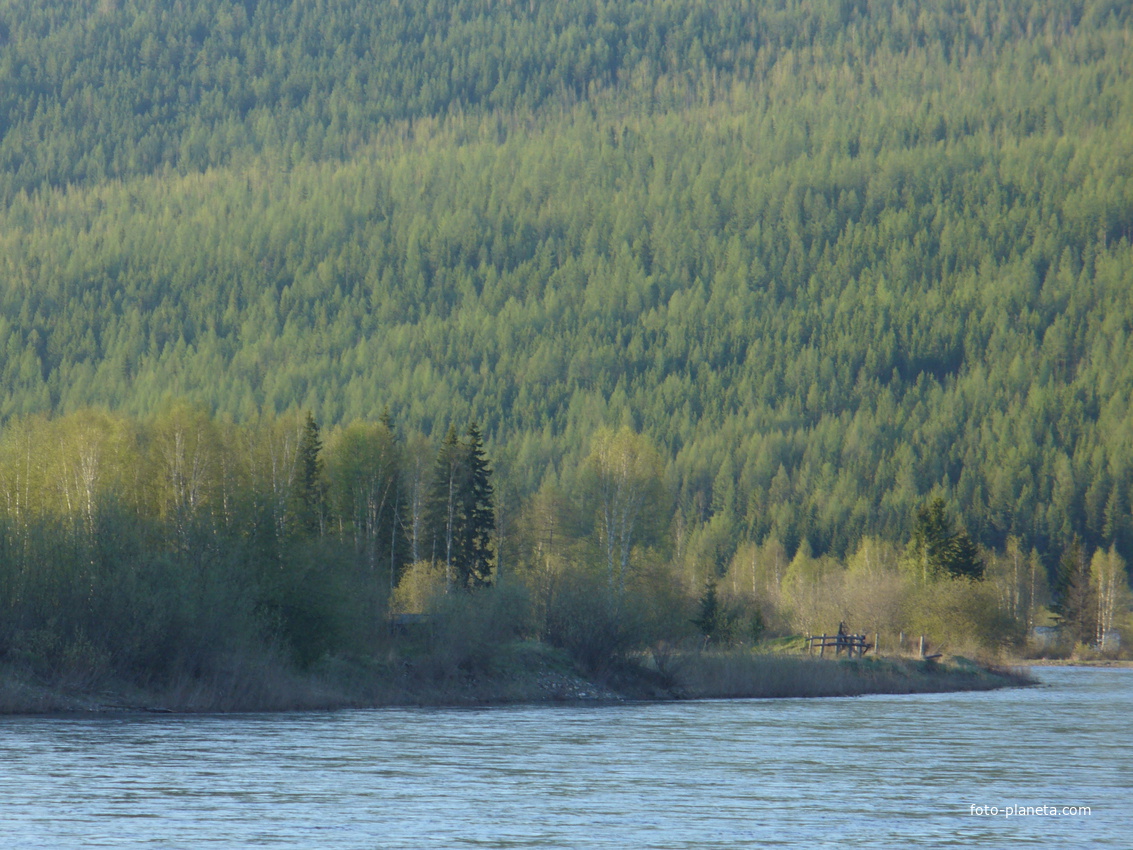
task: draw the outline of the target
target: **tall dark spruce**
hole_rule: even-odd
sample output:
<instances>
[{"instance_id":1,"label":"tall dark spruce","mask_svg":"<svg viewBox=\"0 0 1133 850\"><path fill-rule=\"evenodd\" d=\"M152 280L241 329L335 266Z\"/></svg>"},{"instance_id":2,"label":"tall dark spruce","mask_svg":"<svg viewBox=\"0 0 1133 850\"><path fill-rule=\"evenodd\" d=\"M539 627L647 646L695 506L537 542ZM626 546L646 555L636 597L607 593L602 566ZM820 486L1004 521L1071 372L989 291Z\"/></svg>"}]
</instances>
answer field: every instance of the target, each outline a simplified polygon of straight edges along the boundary
<instances>
[{"instance_id":1,"label":"tall dark spruce","mask_svg":"<svg viewBox=\"0 0 1133 850\"><path fill-rule=\"evenodd\" d=\"M468 427L462 447L464 458L464 486L461 492L462 543L461 550L464 559L457 570L462 585L470 588L486 586L491 583L493 559L492 537L495 526L495 515L493 505L493 487L491 481L491 469L484 453L482 436L476 422Z\"/></svg>"},{"instance_id":2,"label":"tall dark spruce","mask_svg":"<svg viewBox=\"0 0 1133 850\"><path fill-rule=\"evenodd\" d=\"M324 514L325 490L323 479L323 461L321 455L322 445L319 427L312 414L308 411L297 449L290 510L289 525L291 531L302 536L315 536L321 533Z\"/></svg>"},{"instance_id":3,"label":"tall dark spruce","mask_svg":"<svg viewBox=\"0 0 1133 850\"><path fill-rule=\"evenodd\" d=\"M471 424L462 440L451 426L437 455L427 508L426 525L432 560L445 564L446 588L472 589L490 585L493 561L492 538L495 521L490 467L484 453L482 437L477 425Z\"/></svg>"}]
</instances>

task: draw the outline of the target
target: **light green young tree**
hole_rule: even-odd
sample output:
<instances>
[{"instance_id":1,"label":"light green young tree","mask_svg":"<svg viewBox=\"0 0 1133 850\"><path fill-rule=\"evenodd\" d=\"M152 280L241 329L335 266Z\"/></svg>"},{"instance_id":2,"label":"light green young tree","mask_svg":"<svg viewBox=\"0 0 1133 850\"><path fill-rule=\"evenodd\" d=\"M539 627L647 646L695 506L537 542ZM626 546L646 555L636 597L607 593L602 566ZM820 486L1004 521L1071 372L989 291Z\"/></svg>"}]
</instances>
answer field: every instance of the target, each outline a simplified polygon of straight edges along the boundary
<instances>
[{"instance_id":1,"label":"light green young tree","mask_svg":"<svg viewBox=\"0 0 1133 850\"><path fill-rule=\"evenodd\" d=\"M809 545L804 541L784 574L782 586L784 603L789 607L792 626L798 631L807 634L829 631L833 632L845 615L842 600L845 572L834 559L826 557L813 558Z\"/></svg>"},{"instance_id":2,"label":"light green young tree","mask_svg":"<svg viewBox=\"0 0 1133 850\"><path fill-rule=\"evenodd\" d=\"M900 556L896 546L889 542L870 537L862 538L857 549L848 559L844 582L844 601L846 616L850 627L855 631L867 630L875 635L875 649L881 650L882 633L887 636L889 650L896 647L895 635L904 627L904 604L908 589L909 579L899 568Z\"/></svg>"},{"instance_id":3,"label":"light green young tree","mask_svg":"<svg viewBox=\"0 0 1133 850\"><path fill-rule=\"evenodd\" d=\"M384 423L354 422L331 435L326 449L326 472L332 516L341 533L353 540L356 549L372 573L388 559L390 590L396 583L397 552L399 536L400 462L398 449L393 433Z\"/></svg>"},{"instance_id":4,"label":"light green young tree","mask_svg":"<svg viewBox=\"0 0 1133 850\"><path fill-rule=\"evenodd\" d=\"M94 534L100 494L110 492L120 499L127 500L136 497L137 490L131 468L137 456L135 431L131 422L102 410L86 409L50 422L41 444L46 460L46 481L53 483L56 496L53 504L59 513L70 518L89 535Z\"/></svg>"},{"instance_id":5,"label":"light green young tree","mask_svg":"<svg viewBox=\"0 0 1133 850\"><path fill-rule=\"evenodd\" d=\"M1020 539L1014 535L1010 535L1003 553L991 553L988 558L987 577L995 591L1000 609L1026 626L1028 632L1034 625L1036 612L1044 604L1049 594L1046 572L1036 551L1032 549L1029 553L1024 550Z\"/></svg>"},{"instance_id":6,"label":"light green young tree","mask_svg":"<svg viewBox=\"0 0 1133 850\"><path fill-rule=\"evenodd\" d=\"M1090 577L1097 605L1096 628L1096 646L1104 651L1122 606L1128 606L1129 590L1124 560L1112 545L1108 551L1099 549L1093 555L1090 566Z\"/></svg>"},{"instance_id":7,"label":"light green young tree","mask_svg":"<svg viewBox=\"0 0 1133 850\"><path fill-rule=\"evenodd\" d=\"M604 427L593 436L587 464L592 477L591 493L597 513L597 531L607 570L608 587L619 605L624 598L632 551L636 545L652 542L659 530L664 491L660 456L648 438L627 427L623 427L617 431Z\"/></svg>"},{"instance_id":8,"label":"light green young tree","mask_svg":"<svg viewBox=\"0 0 1133 850\"><path fill-rule=\"evenodd\" d=\"M182 402L171 407L158 416L148 431L149 463L154 472L150 482L155 492L155 506L161 517L170 525L173 535L182 547L187 546L190 527L209 510L222 492L221 469L224 444L216 423L205 410Z\"/></svg>"}]
</instances>

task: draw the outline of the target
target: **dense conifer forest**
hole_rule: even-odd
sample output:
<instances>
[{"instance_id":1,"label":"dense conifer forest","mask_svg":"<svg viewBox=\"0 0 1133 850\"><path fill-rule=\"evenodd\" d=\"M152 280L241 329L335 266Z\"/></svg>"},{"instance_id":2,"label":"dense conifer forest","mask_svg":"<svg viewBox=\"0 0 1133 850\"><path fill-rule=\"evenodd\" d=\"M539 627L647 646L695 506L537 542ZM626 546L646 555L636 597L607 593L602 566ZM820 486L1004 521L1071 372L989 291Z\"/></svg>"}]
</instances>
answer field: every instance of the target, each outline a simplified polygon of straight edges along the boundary
<instances>
[{"instance_id":1,"label":"dense conifer forest","mask_svg":"<svg viewBox=\"0 0 1133 850\"><path fill-rule=\"evenodd\" d=\"M381 612L417 608L429 581L470 586L522 576L541 632L566 646L584 638L569 602L601 586L617 616L655 637L696 621L721 631L832 629L840 613L890 633L971 617L961 631L983 646L1010 643L1081 574L1082 643L1121 607L1133 541L1133 8L1111 0L564 0L555 3L160 0L0 1L0 557L9 615L0 628L0 654L61 658L65 644L142 667L177 653L146 632L115 649L95 647L100 622L126 617L97 605L142 605L167 643L221 640L212 616L282 636L300 660L316 658ZM446 564L435 544L446 512L477 517L447 543L479 560ZM943 581L932 611L877 589ZM456 469L479 468L477 484L451 478ZM450 503L437 501L448 462Z\"/></svg>"}]
</instances>

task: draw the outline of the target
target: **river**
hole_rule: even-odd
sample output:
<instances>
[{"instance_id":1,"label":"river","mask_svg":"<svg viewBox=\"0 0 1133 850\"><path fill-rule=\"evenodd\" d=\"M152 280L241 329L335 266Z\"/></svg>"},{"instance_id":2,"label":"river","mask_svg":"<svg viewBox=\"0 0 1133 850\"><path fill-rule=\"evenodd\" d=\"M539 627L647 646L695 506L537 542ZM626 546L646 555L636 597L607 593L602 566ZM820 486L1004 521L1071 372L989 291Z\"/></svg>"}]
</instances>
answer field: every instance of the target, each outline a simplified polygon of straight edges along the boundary
<instances>
[{"instance_id":1,"label":"river","mask_svg":"<svg viewBox=\"0 0 1133 850\"><path fill-rule=\"evenodd\" d=\"M449 848L587 847L592 848L880 847L1036 847L1129 848L1133 839L1133 669L1044 668L1037 671L1045 686L980 693L846 698L712 701L601 706L533 706L480 709L383 709L283 715L0 718L0 844L6 848L114 847Z\"/></svg>"}]
</instances>

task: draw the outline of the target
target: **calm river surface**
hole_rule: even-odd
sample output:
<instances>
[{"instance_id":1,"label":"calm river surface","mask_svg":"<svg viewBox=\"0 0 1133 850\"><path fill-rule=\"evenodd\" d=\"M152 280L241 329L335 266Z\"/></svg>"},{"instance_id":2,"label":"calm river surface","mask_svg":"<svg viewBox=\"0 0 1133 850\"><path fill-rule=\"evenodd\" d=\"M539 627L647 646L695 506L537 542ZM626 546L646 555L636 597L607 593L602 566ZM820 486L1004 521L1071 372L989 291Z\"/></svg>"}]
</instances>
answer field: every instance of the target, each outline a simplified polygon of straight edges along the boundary
<instances>
[{"instance_id":1,"label":"calm river surface","mask_svg":"<svg viewBox=\"0 0 1133 850\"><path fill-rule=\"evenodd\" d=\"M551 706L484 709L386 709L318 714L219 716L128 716L104 718L0 718L0 845L5 848L112 847L294 847L298 848L493 847L725 848L767 846L814 847L1132 847L1133 843L1133 669L1039 669L1046 687L985 693L839 699L696 702L593 707ZM1089 807L1089 814L1007 815L1007 806ZM999 815L972 815L972 806L998 807Z\"/></svg>"}]
</instances>

